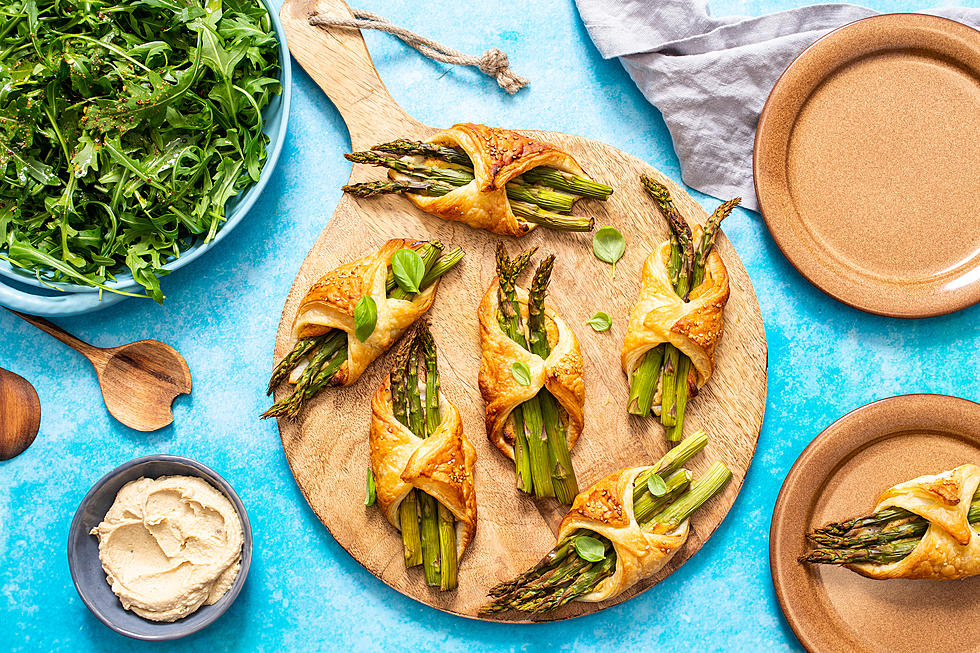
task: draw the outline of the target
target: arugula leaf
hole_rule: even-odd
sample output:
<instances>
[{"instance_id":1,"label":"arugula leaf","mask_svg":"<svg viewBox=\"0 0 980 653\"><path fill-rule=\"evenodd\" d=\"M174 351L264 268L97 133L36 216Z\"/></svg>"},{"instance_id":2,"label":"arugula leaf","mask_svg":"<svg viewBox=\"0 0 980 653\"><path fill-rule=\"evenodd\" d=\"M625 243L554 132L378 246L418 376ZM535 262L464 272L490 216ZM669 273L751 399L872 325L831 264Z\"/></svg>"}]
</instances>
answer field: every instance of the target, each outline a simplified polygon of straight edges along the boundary
<instances>
[{"instance_id":1,"label":"arugula leaf","mask_svg":"<svg viewBox=\"0 0 980 653\"><path fill-rule=\"evenodd\" d=\"M84 134L78 138L78 148L71 160L73 170L73 174L77 177L84 177L90 169L98 171L97 145L88 134Z\"/></svg>"},{"instance_id":2,"label":"arugula leaf","mask_svg":"<svg viewBox=\"0 0 980 653\"><path fill-rule=\"evenodd\" d=\"M237 94L234 90L233 76L235 69L244 57L246 53L246 48L239 46L230 51L224 47L219 36L206 20L198 20L194 23L199 31L200 43L198 50L203 62L217 77L220 83L214 86L208 96L217 101L227 116L234 117L238 114Z\"/></svg>"}]
</instances>

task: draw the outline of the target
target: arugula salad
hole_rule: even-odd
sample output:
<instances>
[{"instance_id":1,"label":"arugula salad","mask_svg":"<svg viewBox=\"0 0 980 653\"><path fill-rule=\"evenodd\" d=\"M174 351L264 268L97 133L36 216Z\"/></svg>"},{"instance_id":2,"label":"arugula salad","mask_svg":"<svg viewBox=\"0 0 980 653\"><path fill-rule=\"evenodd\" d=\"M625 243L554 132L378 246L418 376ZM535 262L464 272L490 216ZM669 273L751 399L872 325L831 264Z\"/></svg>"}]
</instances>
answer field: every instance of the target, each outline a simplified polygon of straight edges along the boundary
<instances>
[{"instance_id":1,"label":"arugula salad","mask_svg":"<svg viewBox=\"0 0 980 653\"><path fill-rule=\"evenodd\" d=\"M3 0L0 9L0 256L45 282L67 282L120 292L104 285L127 268L146 295L162 303L159 277L166 272L162 266L195 243L211 241L225 220L225 202L258 180L267 155L261 112L280 91L278 46L269 14L259 0Z\"/></svg>"}]
</instances>

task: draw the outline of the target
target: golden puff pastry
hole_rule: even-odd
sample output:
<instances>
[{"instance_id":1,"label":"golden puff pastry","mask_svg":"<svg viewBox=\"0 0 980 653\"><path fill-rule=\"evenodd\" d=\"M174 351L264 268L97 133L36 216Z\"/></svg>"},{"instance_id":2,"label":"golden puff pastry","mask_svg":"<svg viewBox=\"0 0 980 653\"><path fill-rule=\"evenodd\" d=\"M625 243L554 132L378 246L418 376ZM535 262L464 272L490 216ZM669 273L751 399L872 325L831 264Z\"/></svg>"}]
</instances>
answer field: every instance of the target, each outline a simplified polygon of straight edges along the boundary
<instances>
[{"instance_id":1,"label":"golden puff pastry","mask_svg":"<svg viewBox=\"0 0 980 653\"><path fill-rule=\"evenodd\" d=\"M534 168L544 166L590 179L573 157L551 144L533 139L508 130L464 122L438 133L428 140L429 143L463 149L472 161L475 177L473 181L442 196L436 197L405 193L406 197L421 210L446 220L462 222L472 227L486 230L502 235L521 236L533 230L536 225L514 216L504 185L514 178ZM388 176L397 181L411 181L410 177L392 170ZM446 166L445 162L434 158L425 160L425 165Z\"/></svg>"},{"instance_id":2,"label":"golden puff pastry","mask_svg":"<svg viewBox=\"0 0 980 653\"><path fill-rule=\"evenodd\" d=\"M385 289L391 258L401 248L412 248L420 243L407 239L392 239L385 243L378 251L336 268L325 275L311 287L300 303L293 325L291 348L301 339L322 335L335 328L347 332L347 359L331 382L335 385L351 385L358 379L368 365L391 346L409 326L426 313L433 303L438 285L438 280L410 300L389 298ZM377 307L377 321L373 333L362 343L355 335L354 307L362 296L371 296ZM288 380L295 384L303 370L297 366Z\"/></svg>"},{"instance_id":3,"label":"golden puff pastry","mask_svg":"<svg viewBox=\"0 0 980 653\"><path fill-rule=\"evenodd\" d=\"M547 388L557 400L568 416L566 436L569 450L573 447L583 429L585 392L583 359L578 341L573 331L549 305L545 304L545 320L551 352L545 359L527 350L508 337L502 330L498 321L498 281L496 277L485 294L478 309L481 336L482 354L479 376L480 391L486 403L485 418L488 438L500 451L513 460L515 439L512 422L509 418L516 407L537 395L543 388ZM530 385L522 385L513 377L513 364L518 361L526 363L530 372ZM516 291L525 322L527 318L528 291L517 286Z\"/></svg>"},{"instance_id":4,"label":"golden puff pastry","mask_svg":"<svg viewBox=\"0 0 980 653\"><path fill-rule=\"evenodd\" d=\"M390 389L390 379L387 377L372 399L372 417L370 429L370 457L378 504L386 519L400 531L399 506L414 487L427 493L452 512L457 521L457 548L460 559L475 535L477 521L477 511L474 487L475 449L464 434L459 411L440 391L439 398L442 421L436 430L425 439L419 438L397 420L393 413Z\"/></svg>"},{"instance_id":5,"label":"golden puff pastry","mask_svg":"<svg viewBox=\"0 0 980 653\"><path fill-rule=\"evenodd\" d=\"M672 530L661 535L640 527L635 518L633 493L635 478L650 467L636 467L620 470L602 479L576 497L571 509L560 524L557 538L559 542L573 535L580 529L590 530L607 538L613 545L616 555L616 568L613 575L601 581L594 590L578 599L587 602L599 602L615 597L642 580L660 571L684 544L689 534L689 520L685 520Z\"/></svg>"},{"instance_id":6,"label":"golden puff pastry","mask_svg":"<svg viewBox=\"0 0 980 653\"><path fill-rule=\"evenodd\" d=\"M941 580L961 579L980 574L980 532L969 522L968 515L974 495L980 485L980 466L967 464L940 474L923 476L897 485L887 490L881 495L875 508L875 512L888 508L902 508L920 516L929 522L928 530L912 552L901 560L885 564L860 563L846 566L858 573L873 579L891 579L895 578Z\"/></svg>"},{"instance_id":7,"label":"golden puff pastry","mask_svg":"<svg viewBox=\"0 0 980 653\"><path fill-rule=\"evenodd\" d=\"M669 240L649 255L643 264L640 294L633 307L621 355L621 365L630 379L647 352L663 343L670 343L690 358L697 388L702 387L712 375L714 367L714 352L724 332L724 309L729 297L729 277L722 259L713 247L707 259L704 281L690 292L689 301L685 302L675 293L667 267L671 250ZM700 239L701 229L697 228L694 234L695 243Z\"/></svg>"}]
</instances>

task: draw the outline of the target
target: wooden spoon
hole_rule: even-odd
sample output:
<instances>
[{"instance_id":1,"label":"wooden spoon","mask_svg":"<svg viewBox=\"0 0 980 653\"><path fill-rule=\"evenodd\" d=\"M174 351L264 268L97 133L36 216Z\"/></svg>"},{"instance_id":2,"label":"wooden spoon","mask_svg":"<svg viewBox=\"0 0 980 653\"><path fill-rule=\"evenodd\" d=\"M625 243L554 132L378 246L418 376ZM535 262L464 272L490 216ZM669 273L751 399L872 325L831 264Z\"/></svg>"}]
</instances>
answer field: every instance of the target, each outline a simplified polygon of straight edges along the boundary
<instances>
[{"instance_id":1,"label":"wooden spoon","mask_svg":"<svg viewBox=\"0 0 980 653\"><path fill-rule=\"evenodd\" d=\"M20 454L32 444L39 430L41 411L40 401L34 387L24 378L10 371L0 368L0 461L8 460Z\"/></svg>"},{"instance_id":2,"label":"wooden spoon","mask_svg":"<svg viewBox=\"0 0 980 653\"><path fill-rule=\"evenodd\" d=\"M145 340L111 348L97 348L82 341L45 319L10 311L84 355L92 364L96 371L106 407L112 416L125 425L138 431L154 431L173 423L172 404L177 395L190 394L192 387L191 374L185 361L177 351L165 343L153 340Z\"/></svg>"}]
</instances>

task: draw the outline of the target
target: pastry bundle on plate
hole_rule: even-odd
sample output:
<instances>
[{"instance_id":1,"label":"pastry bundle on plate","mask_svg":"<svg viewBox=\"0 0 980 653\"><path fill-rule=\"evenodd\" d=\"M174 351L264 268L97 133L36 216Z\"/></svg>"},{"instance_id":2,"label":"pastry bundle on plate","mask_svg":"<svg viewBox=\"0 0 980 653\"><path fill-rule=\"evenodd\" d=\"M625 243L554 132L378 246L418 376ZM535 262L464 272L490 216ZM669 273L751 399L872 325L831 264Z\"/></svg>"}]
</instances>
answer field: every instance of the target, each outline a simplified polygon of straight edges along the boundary
<instances>
[{"instance_id":1,"label":"pastry bundle on plate","mask_svg":"<svg viewBox=\"0 0 980 653\"><path fill-rule=\"evenodd\" d=\"M357 163L388 168L390 181L355 184L343 187L346 192L362 198L391 193L403 194L421 210L446 220L457 221L502 235L522 236L539 225L558 230L592 231L593 218L568 215L576 201L582 197L606 200L613 189L591 179L573 157L556 146L508 130L464 122L438 133L425 142L401 140L375 146L371 151L348 154L347 159Z\"/></svg>"},{"instance_id":2,"label":"pastry bundle on plate","mask_svg":"<svg viewBox=\"0 0 980 653\"><path fill-rule=\"evenodd\" d=\"M305 402L328 385L352 385L371 362L384 352L420 317L428 311L434 301L440 278L462 259L464 253L458 247L446 253L441 242L391 239L375 252L333 269L318 280L301 300L293 325L291 350L275 368L269 384L269 393L284 380L294 385L293 392L266 411L262 417L282 416L295 417Z\"/></svg>"},{"instance_id":3,"label":"pastry bundle on plate","mask_svg":"<svg viewBox=\"0 0 980 653\"><path fill-rule=\"evenodd\" d=\"M842 565L862 575L875 579L914 579L947 580L967 578L980 572L980 466L966 464L940 474L923 476L894 486L880 496L872 514L828 525L816 530L807 536L816 547L799 559L805 563Z\"/></svg>"},{"instance_id":4,"label":"pastry bundle on plate","mask_svg":"<svg viewBox=\"0 0 980 653\"><path fill-rule=\"evenodd\" d=\"M640 178L669 225L671 234L669 239L647 257L643 266L640 293L633 307L621 355L622 367L630 382L629 413L645 417L654 412L665 427L667 441L681 440L687 403L710 378L714 369L714 353L724 331L724 309L729 297L729 279L724 263L713 245L722 220L739 204L740 198L726 202L716 209L703 228L692 231L674 205L668 189L657 181L644 176Z\"/></svg>"},{"instance_id":5,"label":"pastry bundle on plate","mask_svg":"<svg viewBox=\"0 0 980 653\"><path fill-rule=\"evenodd\" d=\"M458 564L476 531L477 512L474 482L475 450L464 433L458 409L440 390L435 341L424 322L398 351L391 372L378 389L371 402L372 412L370 431L370 480L379 508L392 526L401 531L406 567L423 566L427 584L447 590L456 588Z\"/></svg>"},{"instance_id":6,"label":"pastry bundle on plate","mask_svg":"<svg viewBox=\"0 0 980 653\"><path fill-rule=\"evenodd\" d=\"M570 503L579 489L569 453L583 430L585 393L583 361L577 338L569 326L545 300L555 256L547 257L539 264L528 292L515 284L535 250L528 250L512 261L501 243L497 245L497 274L484 295L478 310L482 354L479 377L480 390L486 404L485 417L488 438L502 453L515 462L518 488L539 497L556 497L563 503Z\"/></svg>"}]
</instances>

